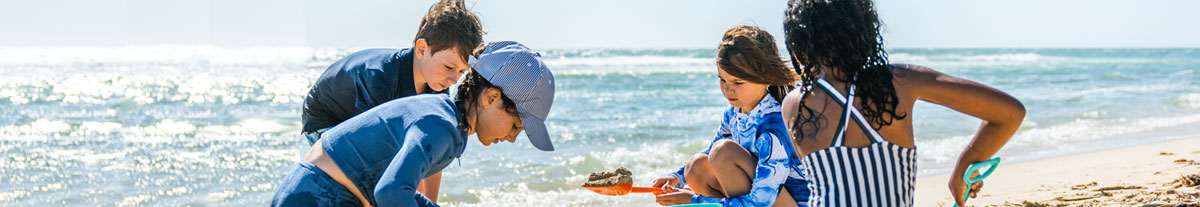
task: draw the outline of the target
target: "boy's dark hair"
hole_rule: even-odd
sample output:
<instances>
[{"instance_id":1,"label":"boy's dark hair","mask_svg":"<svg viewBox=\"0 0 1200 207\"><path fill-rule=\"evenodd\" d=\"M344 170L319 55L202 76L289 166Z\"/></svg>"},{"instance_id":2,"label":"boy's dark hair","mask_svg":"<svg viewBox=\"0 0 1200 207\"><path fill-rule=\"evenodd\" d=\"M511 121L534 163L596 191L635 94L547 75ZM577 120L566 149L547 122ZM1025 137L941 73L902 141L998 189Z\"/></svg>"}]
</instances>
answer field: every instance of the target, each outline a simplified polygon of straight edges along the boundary
<instances>
[{"instance_id":1,"label":"boy's dark hair","mask_svg":"<svg viewBox=\"0 0 1200 207\"><path fill-rule=\"evenodd\" d=\"M892 123L893 119L903 119L908 115L895 113L895 107L899 103L893 83L892 67L888 63L880 32L881 24L870 0L791 0L785 12L784 28L786 37L786 45L793 58L791 63L800 77L801 87L807 93L811 93L819 72L818 67L831 69L830 77L856 85L856 96L862 98L864 107L859 108L865 117L875 130ZM801 101L799 113L793 122L793 137L802 137L804 126L808 126L812 129L819 128L818 122L821 117Z\"/></svg>"},{"instance_id":2,"label":"boy's dark hair","mask_svg":"<svg viewBox=\"0 0 1200 207\"><path fill-rule=\"evenodd\" d=\"M458 87L454 102L460 112L459 120L459 125L468 130L472 129L476 126L469 126L466 121L467 113L475 113L470 110L478 106L479 100L483 97L483 92L490 88L498 88L473 70L469 70L465 75L464 79ZM506 111L514 115L519 114L515 106L515 102L502 93L501 94L502 103ZM476 116L477 114L472 114Z\"/></svg>"},{"instance_id":3,"label":"boy's dark hair","mask_svg":"<svg viewBox=\"0 0 1200 207\"><path fill-rule=\"evenodd\" d=\"M474 50L483 44L482 38L483 32L482 27L476 15L467 9L463 0L442 0L433 5L422 19L414 39L414 43L420 39L425 39L432 52L436 52L452 48L456 49L464 62L468 60L467 56Z\"/></svg>"},{"instance_id":4,"label":"boy's dark hair","mask_svg":"<svg viewBox=\"0 0 1200 207\"><path fill-rule=\"evenodd\" d=\"M784 62L780 57L772 35L758 27L745 25L736 25L726 31L718 48L716 62L718 67L731 75L750 82L769 85L768 92L776 101L782 102L785 95L799 78Z\"/></svg>"}]
</instances>

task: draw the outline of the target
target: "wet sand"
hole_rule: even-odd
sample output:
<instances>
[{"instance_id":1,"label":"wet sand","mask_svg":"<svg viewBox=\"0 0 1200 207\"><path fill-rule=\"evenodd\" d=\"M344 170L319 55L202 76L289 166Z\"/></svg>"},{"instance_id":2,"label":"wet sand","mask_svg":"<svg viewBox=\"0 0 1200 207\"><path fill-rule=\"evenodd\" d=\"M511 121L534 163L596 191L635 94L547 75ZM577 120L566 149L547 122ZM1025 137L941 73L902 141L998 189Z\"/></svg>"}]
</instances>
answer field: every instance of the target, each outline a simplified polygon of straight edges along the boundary
<instances>
[{"instance_id":1,"label":"wet sand","mask_svg":"<svg viewBox=\"0 0 1200 207\"><path fill-rule=\"evenodd\" d=\"M594 172L589 175L588 181L583 184L584 187L600 187L615 186L621 183L632 183L632 173L624 167L619 167L613 171L609 172L608 171L602 172Z\"/></svg>"}]
</instances>

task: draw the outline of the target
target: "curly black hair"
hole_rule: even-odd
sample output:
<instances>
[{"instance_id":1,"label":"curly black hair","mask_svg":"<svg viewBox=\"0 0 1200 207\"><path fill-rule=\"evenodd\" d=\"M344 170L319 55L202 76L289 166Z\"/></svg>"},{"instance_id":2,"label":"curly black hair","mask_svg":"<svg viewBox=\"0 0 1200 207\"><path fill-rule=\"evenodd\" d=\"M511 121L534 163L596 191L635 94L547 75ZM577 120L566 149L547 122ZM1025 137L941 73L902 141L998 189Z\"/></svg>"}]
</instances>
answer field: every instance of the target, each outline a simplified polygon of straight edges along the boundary
<instances>
[{"instance_id":1,"label":"curly black hair","mask_svg":"<svg viewBox=\"0 0 1200 207\"><path fill-rule=\"evenodd\" d=\"M870 0L791 0L785 12L784 26L786 46L792 56L793 67L801 77L799 86L806 93L813 93L813 86L819 77L818 67L831 69L832 73L827 75L837 80L851 83L856 86L855 95L863 100L864 107L859 108L875 130L891 124L893 120L904 119L908 114L897 114L895 108L899 102L893 83L892 67L888 63L880 30L882 25ZM804 126L819 129L821 116L808 106L801 99L799 115L793 119L792 134L797 142L804 135L814 136L816 131L804 134Z\"/></svg>"}]
</instances>

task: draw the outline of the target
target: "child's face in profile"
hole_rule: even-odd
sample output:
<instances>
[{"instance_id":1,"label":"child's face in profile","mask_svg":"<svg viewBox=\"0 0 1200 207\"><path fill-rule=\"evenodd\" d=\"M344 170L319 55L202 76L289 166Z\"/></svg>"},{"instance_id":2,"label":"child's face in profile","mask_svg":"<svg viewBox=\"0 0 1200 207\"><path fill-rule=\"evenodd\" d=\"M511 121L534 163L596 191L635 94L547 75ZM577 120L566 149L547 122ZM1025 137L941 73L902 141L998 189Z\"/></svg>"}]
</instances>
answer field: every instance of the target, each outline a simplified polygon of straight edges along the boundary
<instances>
[{"instance_id":1,"label":"child's face in profile","mask_svg":"<svg viewBox=\"0 0 1200 207\"><path fill-rule=\"evenodd\" d=\"M718 76L722 93L731 106L741 108L741 113L747 113L755 107L767 93L767 85L750 82L736 77L729 74L723 69L718 69L719 73Z\"/></svg>"},{"instance_id":2,"label":"child's face in profile","mask_svg":"<svg viewBox=\"0 0 1200 207\"><path fill-rule=\"evenodd\" d=\"M519 115L506 109L500 96L502 93L499 89L491 88L486 90L482 101L476 123L476 134L480 143L486 146L503 141L514 142L517 135L524 129L522 123L520 122Z\"/></svg>"},{"instance_id":3,"label":"child's face in profile","mask_svg":"<svg viewBox=\"0 0 1200 207\"><path fill-rule=\"evenodd\" d=\"M417 68L415 68L425 80L430 89L437 91L442 91L457 83L462 74L471 68L461 57L457 48L450 48L439 51L433 52L429 46L420 44L422 40L418 40L418 46L413 49L423 51L415 51L417 54L415 60Z\"/></svg>"}]
</instances>

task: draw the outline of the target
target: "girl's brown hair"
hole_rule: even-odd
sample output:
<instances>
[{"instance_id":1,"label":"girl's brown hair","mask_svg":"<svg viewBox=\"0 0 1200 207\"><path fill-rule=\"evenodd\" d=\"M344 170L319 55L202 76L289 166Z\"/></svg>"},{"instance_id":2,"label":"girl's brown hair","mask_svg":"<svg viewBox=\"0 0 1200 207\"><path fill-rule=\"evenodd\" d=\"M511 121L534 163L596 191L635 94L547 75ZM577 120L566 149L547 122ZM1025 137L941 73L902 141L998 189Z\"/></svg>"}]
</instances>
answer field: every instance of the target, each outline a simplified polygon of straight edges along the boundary
<instances>
[{"instance_id":1,"label":"girl's brown hair","mask_svg":"<svg viewBox=\"0 0 1200 207\"><path fill-rule=\"evenodd\" d=\"M780 56L772 35L758 27L745 25L736 25L726 31L718 48L716 62L718 67L731 75L750 82L769 85L767 93L777 100L781 102L788 91L790 91L799 77L795 72L790 69Z\"/></svg>"}]
</instances>

